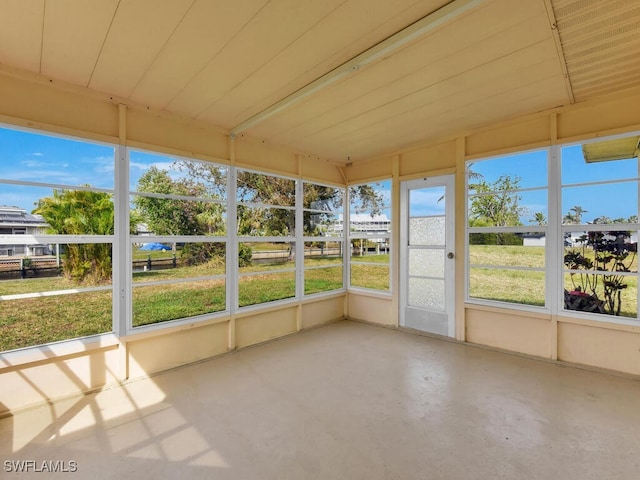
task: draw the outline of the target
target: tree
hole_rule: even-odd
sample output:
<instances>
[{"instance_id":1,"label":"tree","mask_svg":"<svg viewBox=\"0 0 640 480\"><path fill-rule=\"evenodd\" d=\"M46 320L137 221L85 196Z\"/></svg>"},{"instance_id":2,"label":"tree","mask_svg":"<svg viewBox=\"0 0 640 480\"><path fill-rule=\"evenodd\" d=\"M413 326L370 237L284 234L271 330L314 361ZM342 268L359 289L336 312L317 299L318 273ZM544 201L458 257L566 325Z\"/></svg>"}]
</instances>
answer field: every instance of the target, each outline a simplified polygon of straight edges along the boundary
<instances>
[{"instance_id":1,"label":"tree","mask_svg":"<svg viewBox=\"0 0 640 480\"><path fill-rule=\"evenodd\" d=\"M563 217L563 224L582 224L582 216L584 213L588 213L588 211L583 209L581 206L575 206L570 208L568 213Z\"/></svg>"},{"instance_id":2,"label":"tree","mask_svg":"<svg viewBox=\"0 0 640 480\"><path fill-rule=\"evenodd\" d=\"M534 216L534 218L529 220L530 223L535 223L538 225L546 225L547 221L547 219L543 212L536 212Z\"/></svg>"},{"instance_id":3,"label":"tree","mask_svg":"<svg viewBox=\"0 0 640 480\"><path fill-rule=\"evenodd\" d=\"M487 182L483 177L473 187L477 194L472 198L470 212L470 221L483 223L488 226L517 226L521 225L520 216L524 214L526 209L519 204L522 197L515 192L519 188L520 177L512 177L509 175L504 175L499 177L494 183Z\"/></svg>"},{"instance_id":4,"label":"tree","mask_svg":"<svg viewBox=\"0 0 640 480\"><path fill-rule=\"evenodd\" d=\"M153 196L137 196L134 200L137 215L145 222L151 231L158 235L214 235L225 231L224 207L218 203L207 201L196 201L179 197L197 197L209 199L219 199L221 194L219 183L214 185L215 191L205 182L192 178L200 171L193 169L189 170L188 162L175 162L187 172L187 177L173 179L166 170L162 170L152 165L139 179L137 188L138 192L156 193L173 195L178 198L161 198ZM192 265L205 263L215 256L223 255L222 249L218 244L186 244L181 253L186 265Z\"/></svg>"},{"instance_id":5,"label":"tree","mask_svg":"<svg viewBox=\"0 0 640 480\"><path fill-rule=\"evenodd\" d=\"M41 215L49 225L49 233L64 235L114 235L114 208L111 196L106 193L77 190L54 190L52 196L39 199L33 213ZM63 271L66 276L78 282L100 283L107 281L111 278L111 246L107 244L67 244L63 252Z\"/></svg>"}]
</instances>

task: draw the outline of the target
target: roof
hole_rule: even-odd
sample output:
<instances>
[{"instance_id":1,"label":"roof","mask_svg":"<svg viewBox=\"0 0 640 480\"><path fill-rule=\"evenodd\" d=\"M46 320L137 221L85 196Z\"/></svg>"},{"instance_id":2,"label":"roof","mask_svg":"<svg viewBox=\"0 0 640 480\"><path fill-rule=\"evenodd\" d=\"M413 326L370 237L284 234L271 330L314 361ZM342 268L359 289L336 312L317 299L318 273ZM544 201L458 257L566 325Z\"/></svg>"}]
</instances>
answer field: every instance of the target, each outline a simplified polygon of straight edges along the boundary
<instances>
[{"instance_id":1,"label":"roof","mask_svg":"<svg viewBox=\"0 0 640 480\"><path fill-rule=\"evenodd\" d=\"M218 0L69 0L65 1L11 0L0 5L0 71L37 76L64 85L72 85L111 95L118 101L216 125L233 135L247 135L345 163L399 151L415 144L446 138L497 122L622 91L640 85L640 8L636 0L365 0L249 0L241 2Z\"/></svg>"},{"instance_id":2,"label":"roof","mask_svg":"<svg viewBox=\"0 0 640 480\"><path fill-rule=\"evenodd\" d=\"M27 226L47 226L48 224L41 215L36 215L28 213L24 210L17 207L0 206L0 226L10 226L14 227Z\"/></svg>"}]
</instances>

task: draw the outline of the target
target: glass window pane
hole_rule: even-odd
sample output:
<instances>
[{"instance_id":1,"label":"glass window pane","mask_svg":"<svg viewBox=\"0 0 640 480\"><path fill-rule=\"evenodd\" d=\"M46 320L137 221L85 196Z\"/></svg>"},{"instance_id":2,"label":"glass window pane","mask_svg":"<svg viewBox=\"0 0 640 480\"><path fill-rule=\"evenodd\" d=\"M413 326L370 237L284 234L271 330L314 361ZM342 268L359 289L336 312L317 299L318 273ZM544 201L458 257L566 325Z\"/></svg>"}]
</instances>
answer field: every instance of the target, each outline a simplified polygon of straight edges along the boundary
<instances>
[{"instance_id":1,"label":"glass window pane","mask_svg":"<svg viewBox=\"0 0 640 480\"><path fill-rule=\"evenodd\" d=\"M638 216L638 183L635 181L609 184L577 187L566 187L562 189L562 204L563 224L580 224L595 223L599 224L618 223L636 223Z\"/></svg>"},{"instance_id":2,"label":"glass window pane","mask_svg":"<svg viewBox=\"0 0 640 480\"><path fill-rule=\"evenodd\" d=\"M338 237L344 235L343 227L342 214L310 212L303 212L304 226L304 236L325 236Z\"/></svg>"},{"instance_id":3,"label":"glass window pane","mask_svg":"<svg viewBox=\"0 0 640 480\"><path fill-rule=\"evenodd\" d=\"M565 268L575 270L592 270L616 272L637 272L637 232L621 231L573 231L565 232L564 245L564 260Z\"/></svg>"},{"instance_id":4,"label":"glass window pane","mask_svg":"<svg viewBox=\"0 0 640 480\"><path fill-rule=\"evenodd\" d=\"M238 235L245 236L293 236L295 233L295 211L275 208L250 207L242 205L238 205L237 214L238 222L237 229Z\"/></svg>"},{"instance_id":5,"label":"glass window pane","mask_svg":"<svg viewBox=\"0 0 640 480\"><path fill-rule=\"evenodd\" d=\"M409 190L409 213L410 217L436 216L445 214L446 196L445 194L446 190L444 186L438 186L436 187L428 187Z\"/></svg>"},{"instance_id":6,"label":"glass window pane","mask_svg":"<svg viewBox=\"0 0 640 480\"><path fill-rule=\"evenodd\" d=\"M239 202L245 202L258 203L276 206L295 206L295 180L269 175L238 170L237 175L237 198Z\"/></svg>"},{"instance_id":7,"label":"glass window pane","mask_svg":"<svg viewBox=\"0 0 640 480\"><path fill-rule=\"evenodd\" d=\"M343 269L341 265L336 267L318 268L317 269L305 270L304 276L305 280L304 291L305 295L344 288L343 287Z\"/></svg>"},{"instance_id":8,"label":"glass window pane","mask_svg":"<svg viewBox=\"0 0 640 480\"><path fill-rule=\"evenodd\" d=\"M8 245L0 246L0 253L5 249L13 249L14 256L0 260L0 295L12 295L76 289L86 287L109 286L112 282L112 244L83 244L55 245ZM24 255L28 249L29 255Z\"/></svg>"},{"instance_id":9,"label":"glass window pane","mask_svg":"<svg viewBox=\"0 0 640 480\"><path fill-rule=\"evenodd\" d=\"M363 215L374 216L379 215L391 218L391 180L384 180L384 181L366 184L351 186L349 187L350 209L350 213L353 222L357 218L353 215Z\"/></svg>"},{"instance_id":10,"label":"glass window pane","mask_svg":"<svg viewBox=\"0 0 640 480\"><path fill-rule=\"evenodd\" d=\"M545 306L545 273L538 271L481 268L470 268L469 283L469 297L483 299L539 306Z\"/></svg>"},{"instance_id":11,"label":"glass window pane","mask_svg":"<svg viewBox=\"0 0 640 480\"><path fill-rule=\"evenodd\" d=\"M76 140L45 135L40 133L24 132L0 127L0 149L3 153L0 179L4 179L74 186L88 186L107 189L114 189L114 173L115 151L114 147ZM33 204L33 200L25 200L26 208ZM6 205L19 205L14 203L0 203Z\"/></svg>"},{"instance_id":12,"label":"glass window pane","mask_svg":"<svg viewBox=\"0 0 640 480\"><path fill-rule=\"evenodd\" d=\"M573 145L561 149L562 169L562 185L599 181L614 180L630 178L636 178L638 175L638 160L631 155L626 159L599 161L586 160L582 145ZM612 149L611 153L616 154Z\"/></svg>"},{"instance_id":13,"label":"glass window pane","mask_svg":"<svg viewBox=\"0 0 640 480\"><path fill-rule=\"evenodd\" d=\"M269 243L255 242L239 243L238 262L240 273L246 273L287 269L291 269L295 268L295 242L289 242Z\"/></svg>"},{"instance_id":14,"label":"glass window pane","mask_svg":"<svg viewBox=\"0 0 640 480\"><path fill-rule=\"evenodd\" d=\"M385 291L389 291L390 289L389 263L371 264L364 264L352 261L350 269L350 285L353 287L358 287Z\"/></svg>"},{"instance_id":15,"label":"glass window pane","mask_svg":"<svg viewBox=\"0 0 640 480\"><path fill-rule=\"evenodd\" d=\"M133 244L132 249L133 282L146 282L219 275L225 274L226 245L222 243L179 243L163 244L154 242L150 243Z\"/></svg>"},{"instance_id":16,"label":"glass window pane","mask_svg":"<svg viewBox=\"0 0 640 480\"><path fill-rule=\"evenodd\" d=\"M547 150L541 150L510 155L503 157L468 163L467 170L469 193L475 193L484 191L542 187L547 185Z\"/></svg>"},{"instance_id":17,"label":"glass window pane","mask_svg":"<svg viewBox=\"0 0 640 480\"><path fill-rule=\"evenodd\" d=\"M225 310L226 295L224 279L209 280L147 286L133 287L133 323L134 327L206 314Z\"/></svg>"},{"instance_id":18,"label":"glass window pane","mask_svg":"<svg viewBox=\"0 0 640 480\"><path fill-rule=\"evenodd\" d=\"M444 249L409 249L409 276L416 276L431 277L440 278L444 278L444 274L445 258Z\"/></svg>"},{"instance_id":19,"label":"glass window pane","mask_svg":"<svg viewBox=\"0 0 640 480\"><path fill-rule=\"evenodd\" d=\"M342 265L343 259L342 242L304 242L304 263L305 267L309 267L331 265Z\"/></svg>"},{"instance_id":20,"label":"glass window pane","mask_svg":"<svg viewBox=\"0 0 640 480\"><path fill-rule=\"evenodd\" d=\"M177 158L155 153L143 152L131 150L130 155L130 190L138 192L149 192L224 200L226 196L227 168L206 162Z\"/></svg>"},{"instance_id":21,"label":"glass window pane","mask_svg":"<svg viewBox=\"0 0 640 480\"><path fill-rule=\"evenodd\" d=\"M444 279L431 279L410 277L408 280L408 305L430 309L438 311L444 311L445 307L445 300Z\"/></svg>"},{"instance_id":22,"label":"glass window pane","mask_svg":"<svg viewBox=\"0 0 640 480\"><path fill-rule=\"evenodd\" d=\"M9 185L0 183L0 228L3 234L20 234L33 235L54 234L77 235L112 235L114 231L114 214L113 197L112 193L79 190Z\"/></svg>"},{"instance_id":23,"label":"glass window pane","mask_svg":"<svg viewBox=\"0 0 640 480\"><path fill-rule=\"evenodd\" d=\"M602 274L592 271L578 274L564 273L564 309L568 310L627 317L637 317L637 276L626 276L611 274Z\"/></svg>"},{"instance_id":24,"label":"glass window pane","mask_svg":"<svg viewBox=\"0 0 640 480\"><path fill-rule=\"evenodd\" d=\"M2 313L0 320L0 350L8 350L103 333L112 332L112 291L86 292L24 299L0 301L0 306Z\"/></svg>"},{"instance_id":25,"label":"glass window pane","mask_svg":"<svg viewBox=\"0 0 640 480\"><path fill-rule=\"evenodd\" d=\"M413 217L409 219L409 245L414 246L444 246L446 237L445 222L445 215L433 217Z\"/></svg>"},{"instance_id":26,"label":"glass window pane","mask_svg":"<svg viewBox=\"0 0 640 480\"><path fill-rule=\"evenodd\" d=\"M239 280L239 306L241 307L269 302L289 298L295 297L295 272L279 272L277 273L270 273L261 275L241 276Z\"/></svg>"},{"instance_id":27,"label":"glass window pane","mask_svg":"<svg viewBox=\"0 0 640 480\"><path fill-rule=\"evenodd\" d=\"M539 190L503 192L495 192L482 195L473 195L468 197L468 203L469 225L477 227L494 226L548 225L548 189Z\"/></svg>"},{"instance_id":28,"label":"glass window pane","mask_svg":"<svg viewBox=\"0 0 640 480\"><path fill-rule=\"evenodd\" d=\"M331 187L305 182L303 185L303 208L338 213L342 211L343 200L344 194L344 190L339 188Z\"/></svg>"},{"instance_id":29,"label":"glass window pane","mask_svg":"<svg viewBox=\"0 0 640 480\"><path fill-rule=\"evenodd\" d=\"M544 233L538 232L514 233L507 232L503 233L469 233L469 265L508 266L513 266L539 268L545 268L545 253L546 237Z\"/></svg>"},{"instance_id":30,"label":"glass window pane","mask_svg":"<svg viewBox=\"0 0 640 480\"><path fill-rule=\"evenodd\" d=\"M138 235L198 235L221 236L226 235L226 206L218 203L190 200L151 197L134 194L131 198L131 219L132 227Z\"/></svg>"}]
</instances>

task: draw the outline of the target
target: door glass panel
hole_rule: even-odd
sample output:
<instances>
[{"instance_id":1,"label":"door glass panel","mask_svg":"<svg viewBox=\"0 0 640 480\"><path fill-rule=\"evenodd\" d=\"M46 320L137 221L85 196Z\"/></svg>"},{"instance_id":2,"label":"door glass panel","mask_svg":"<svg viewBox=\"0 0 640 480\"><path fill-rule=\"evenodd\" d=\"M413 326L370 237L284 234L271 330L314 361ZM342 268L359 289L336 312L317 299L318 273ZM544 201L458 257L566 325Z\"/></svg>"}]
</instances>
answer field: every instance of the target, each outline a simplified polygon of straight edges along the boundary
<instances>
[{"instance_id":1,"label":"door glass panel","mask_svg":"<svg viewBox=\"0 0 640 480\"><path fill-rule=\"evenodd\" d=\"M418 245L428 246L443 245L445 244L445 216L439 216L435 217L412 217L409 221L409 245L413 246Z\"/></svg>"},{"instance_id":2,"label":"door glass panel","mask_svg":"<svg viewBox=\"0 0 640 480\"><path fill-rule=\"evenodd\" d=\"M438 311L445 311L445 303L444 288L445 286L444 279L431 279L410 277L408 280L409 287L408 292L408 302L409 306L420 307Z\"/></svg>"},{"instance_id":3,"label":"door glass panel","mask_svg":"<svg viewBox=\"0 0 640 480\"><path fill-rule=\"evenodd\" d=\"M409 251L409 276L418 276L444 278L444 266L445 258L443 249L413 249Z\"/></svg>"}]
</instances>

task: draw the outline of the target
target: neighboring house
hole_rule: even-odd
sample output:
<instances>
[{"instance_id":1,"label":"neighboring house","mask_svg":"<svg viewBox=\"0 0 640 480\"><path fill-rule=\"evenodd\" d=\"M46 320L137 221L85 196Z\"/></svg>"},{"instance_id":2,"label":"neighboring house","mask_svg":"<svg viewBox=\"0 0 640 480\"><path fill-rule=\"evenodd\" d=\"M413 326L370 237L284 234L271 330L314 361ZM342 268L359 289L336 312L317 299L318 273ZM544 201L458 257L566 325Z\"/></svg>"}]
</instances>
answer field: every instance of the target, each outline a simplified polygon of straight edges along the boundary
<instances>
[{"instance_id":1,"label":"neighboring house","mask_svg":"<svg viewBox=\"0 0 640 480\"><path fill-rule=\"evenodd\" d=\"M0 235L33 235L44 234L49 226L42 216L27 213L26 211L18 207L4 206L0 206ZM12 245L0 244L0 256L7 256L20 255L28 256L49 255L53 253L51 247L43 244L35 245Z\"/></svg>"},{"instance_id":2,"label":"neighboring house","mask_svg":"<svg viewBox=\"0 0 640 480\"><path fill-rule=\"evenodd\" d=\"M541 233L526 233L520 235L523 239L523 246L545 246L546 241L545 234Z\"/></svg>"},{"instance_id":3,"label":"neighboring house","mask_svg":"<svg viewBox=\"0 0 640 480\"><path fill-rule=\"evenodd\" d=\"M525 234L521 234L524 246L545 246L545 235L542 233L527 233ZM579 247L583 245L583 237L587 232L581 231L583 232L568 232L565 236L564 243L565 247ZM632 244L637 243L638 239L637 232L631 232L629 239L627 241ZM612 230L615 230L615 225L612 225Z\"/></svg>"},{"instance_id":4,"label":"neighboring house","mask_svg":"<svg viewBox=\"0 0 640 480\"><path fill-rule=\"evenodd\" d=\"M375 237L377 235L388 235L391 230L391 220L384 214L373 215L367 214L352 214L349 216L351 233L365 233L369 236ZM343 215L339 213L338 219L331 228L335 232L341 234L344 228L344 222ZM372 238L371 241L385 242L385 239L380 239Z\"/></svg>"}]
</instances>

